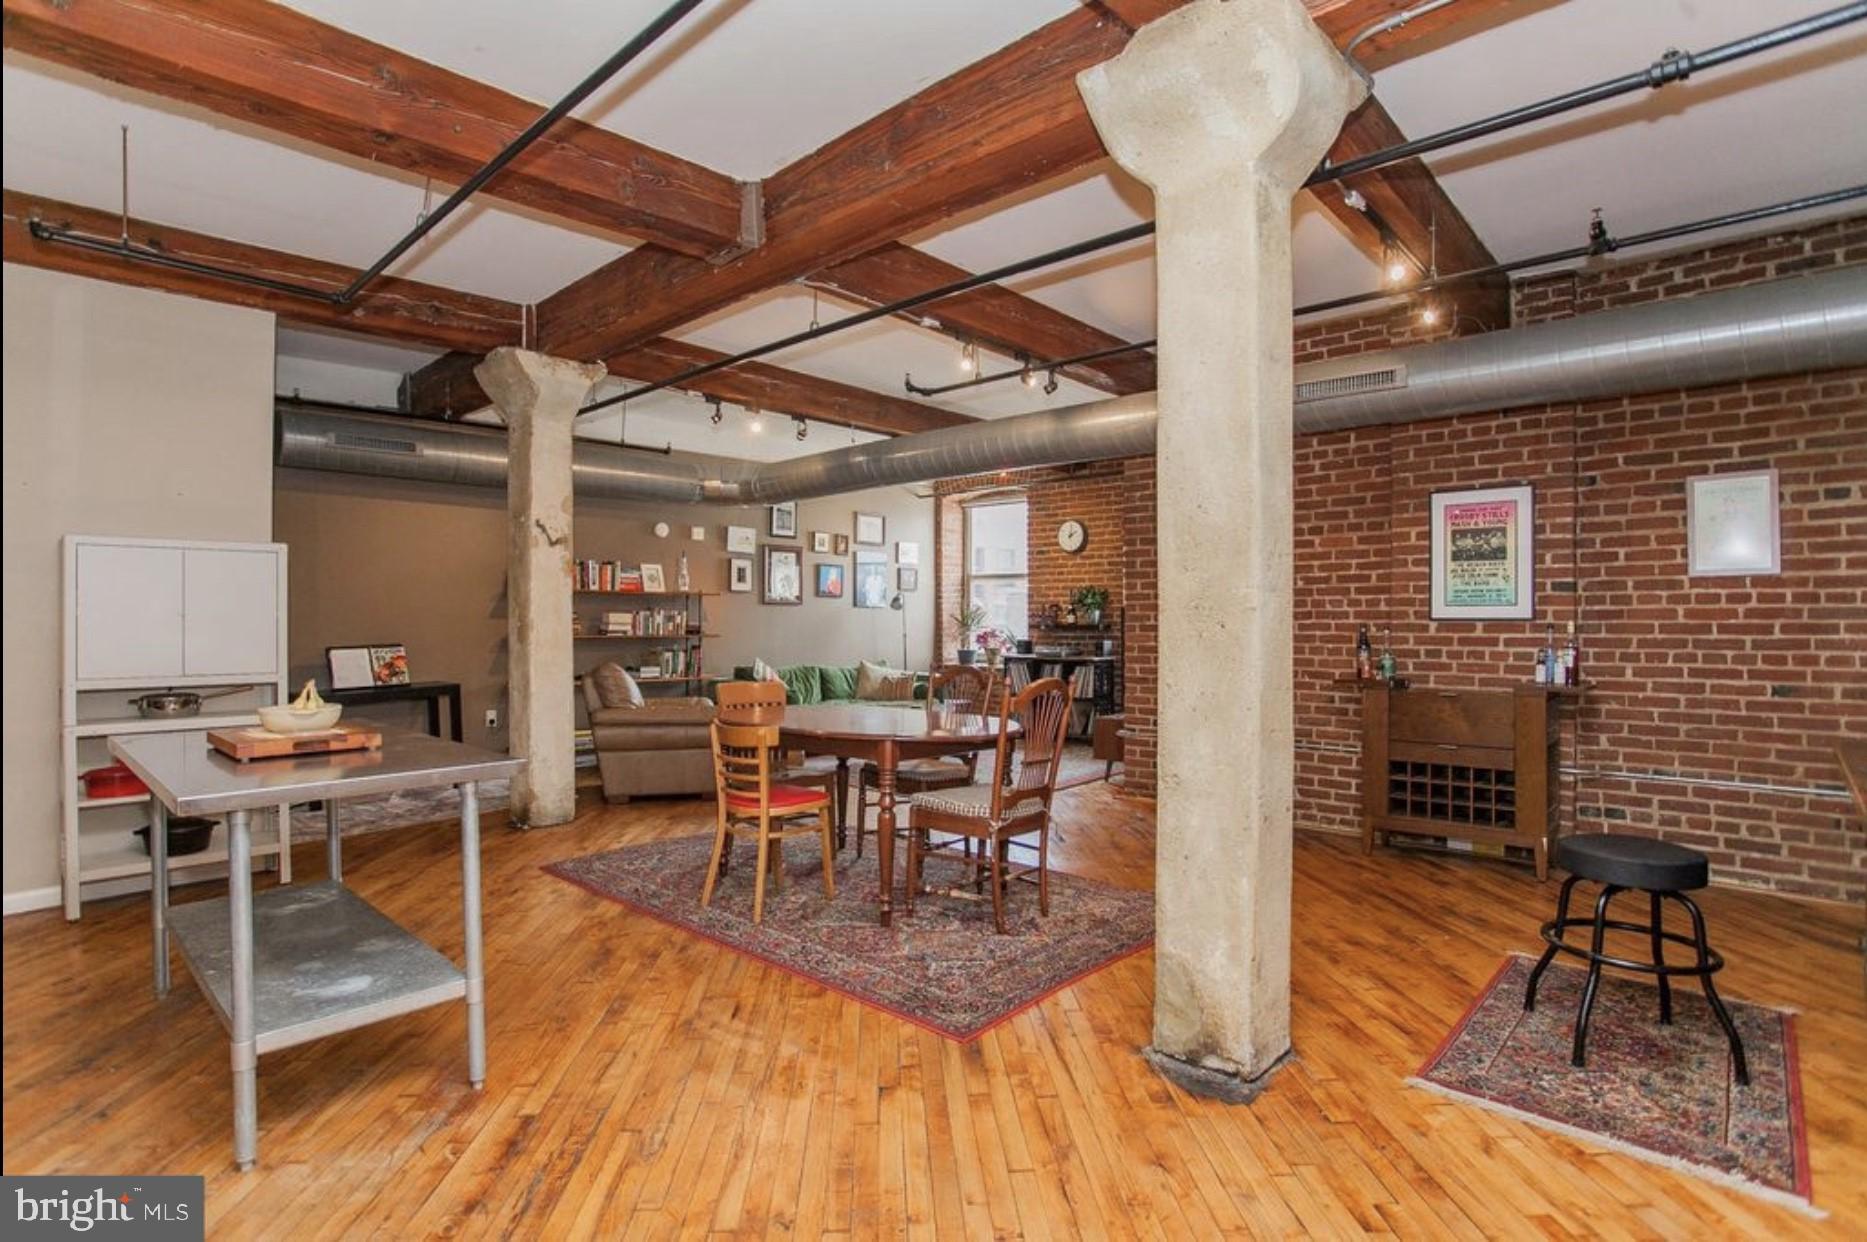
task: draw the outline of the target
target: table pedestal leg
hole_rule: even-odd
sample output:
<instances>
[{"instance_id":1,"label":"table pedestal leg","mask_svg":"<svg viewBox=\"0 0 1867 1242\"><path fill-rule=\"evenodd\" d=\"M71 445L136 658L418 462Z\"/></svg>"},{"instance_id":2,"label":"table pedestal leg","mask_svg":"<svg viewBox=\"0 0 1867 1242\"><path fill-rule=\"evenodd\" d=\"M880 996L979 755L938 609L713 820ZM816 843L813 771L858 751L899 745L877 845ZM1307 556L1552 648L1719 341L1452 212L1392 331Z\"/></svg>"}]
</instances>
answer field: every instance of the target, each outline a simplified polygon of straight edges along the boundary
<instances>
[{"instance_id":1,"label":"table pedestal leg","mask_svg":"<svg viewBox=\"0 0 1867 1242\"><path fill-rule=\"evenodd\" d=\"M474 1089L484 1087L486 1054L484 1023L483 954L481 929L479 811L476 782L460 784L464 931L469 1078Z\"/></svg>"},{"instance_id":2,"label":"table pedestal leg","mask_svg":"<svg viewBox=\"0 0 1867 1242\"><path fill-rule=\"evenodd\" d=\"M159 999L170 991L170 967L168 917L168 902L167 809L159 799L152 795L150 799L151 811L149 850L151 858L151 909L153 940L153 979L155 994Z\"/></svg>"},{"instance_id":3,"label":"table pedestal leg","mask_svg":"<svg viewBox=\"0 0 1867 1242\"><path fill-rule=\"evenodd\" d=\"M884 926L891 926L893 907L896 783L897 749L893 742L885 742L879 750L876 759L876 776L878 803L877 841L880 876L880 923Z\"/></svg>"},{"instance_id":4,"label":"table pedestal leg","mask_svg":"<svg viewBox=\"0 0 1867 1242\"><path fill-rule=\"evenodd\" d=\"M334 882L342 882L342 854L339 803L335 798L327 798L324 807L326 823L327 868L328 878Z\"/></svg>"},{"instance_id":5,"label":"table pedestal leg","mask_svg":"<svg viewBox=\"0 0 1867 1242\"><path fill-rule=\"evenodd\" d=\"M243 1171L253 1168L256 1158L257 1130L257 1064L253 986L253 938L250 816L247 810L235 810L228 814L230 947L232 982L231 1060L234 1115L234 1153L237 1166Z\"/></svg>"}]
</instances>

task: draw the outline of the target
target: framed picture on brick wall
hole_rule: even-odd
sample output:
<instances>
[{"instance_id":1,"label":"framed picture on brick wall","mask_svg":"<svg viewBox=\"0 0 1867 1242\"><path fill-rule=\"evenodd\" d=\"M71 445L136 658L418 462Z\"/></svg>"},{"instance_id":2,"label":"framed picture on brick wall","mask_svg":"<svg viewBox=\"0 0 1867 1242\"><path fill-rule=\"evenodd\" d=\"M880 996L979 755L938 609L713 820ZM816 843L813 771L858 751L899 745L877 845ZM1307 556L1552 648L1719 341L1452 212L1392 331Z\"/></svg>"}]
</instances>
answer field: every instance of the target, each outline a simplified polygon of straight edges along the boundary
<instances>
[{"instance_id":1,"label":"framed picture on brick wall","mask_svg":"<svg viewBox=\"0 0 1867 1242\"><path fill-rule=\"evenodd\" d=\"M1436 620L1521 620L1534 618L1534 489L1529 485L1432 493L1429 499L1431 530L1430 616Z\"/></svg>"},{"instance_id":2,"label":"framed picture on brick wall","mask_svg":"<svg viewBox=\"0 0 1867 1242\"><path fill-rule=\"evenodd\" d=\"M1735 576L1781 573L1779 479L1774 468L1696 477L1687 480L1688 576Z\"/></svg>"}]
</instances>

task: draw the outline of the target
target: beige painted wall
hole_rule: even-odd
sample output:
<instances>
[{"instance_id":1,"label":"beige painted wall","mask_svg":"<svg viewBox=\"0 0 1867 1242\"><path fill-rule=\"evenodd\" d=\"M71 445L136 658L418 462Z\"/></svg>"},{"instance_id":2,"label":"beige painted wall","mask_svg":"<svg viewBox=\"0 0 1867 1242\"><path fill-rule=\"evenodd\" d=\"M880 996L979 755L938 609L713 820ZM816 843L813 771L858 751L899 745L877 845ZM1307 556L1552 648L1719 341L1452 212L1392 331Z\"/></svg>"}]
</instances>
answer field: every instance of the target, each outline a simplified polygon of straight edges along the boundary
<instances>
[{"instance_id":1,"label":"beige painted wall","mask_svg":"<svg viewBox=\"0 0 1867 1242\"><path fill-rule=\"evenodd\" d=\"M7 704L4 723L4 889L9 899L58 884L58 729L61 614L60 539L66 533L257 541L272 537L271 416L275 336L273 315L7 264L4 269L4 655Z\"/></svg>"},{"instance_id":2,"label":"beige painted wall","mask_svg":"<svg viewBox=\"0 0 1867 1242\"><path fill-rule=\"evenodd\" d=\"M295 680L324 675L325 647L397 641L407 646L413 678L462 683L467 741L505 747L505 503L502 491L281 468L274 486L274 536L290 546L291 654ZM723 541L725 524L752 525L765 541L808 545L809 532L826 529L852 535L856 510L885 514L892 573L897 540L920 544L920 587L908 596L910 663L926 668L933 642L932 502L892 488L801 503L798 540L768 540L765 509L580 500L575 513L577 556L662 563L672 589L678 555L687 551L695 590L725 592L728 555ZM707 602L707 629L722 636L705 644L705 671L724 675L759 656L777 665L807 662L902 661L902 614L813 597L816 562L827 559L805 551L806 593L802 606L761 605L758 594L723 594ZM588 641L576 644L580 672L616 654L653 645ZM389 704L370 713L386 723L423 727L421 708ZM499 707L502 727L494 733L483 727L486 708ZM603 601L584 599L578 608L588 616L600 611ZM673 527L666 540L651 533L658 520ZM690 541L692 524L706 527L705 542ZM853 554L839 559L853 569Z\"/></svg>"}]
</instances>

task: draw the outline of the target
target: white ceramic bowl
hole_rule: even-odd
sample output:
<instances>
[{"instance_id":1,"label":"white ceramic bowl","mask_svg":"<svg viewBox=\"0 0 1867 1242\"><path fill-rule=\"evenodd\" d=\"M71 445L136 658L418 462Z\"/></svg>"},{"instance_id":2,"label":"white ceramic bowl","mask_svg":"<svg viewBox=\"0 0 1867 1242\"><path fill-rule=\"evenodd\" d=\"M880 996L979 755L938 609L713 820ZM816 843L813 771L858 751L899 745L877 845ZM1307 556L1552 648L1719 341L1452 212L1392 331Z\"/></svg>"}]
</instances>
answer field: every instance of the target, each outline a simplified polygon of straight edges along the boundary
<instances>
[{"instance_id":1,"label":"white ceramic bowl","mask_svg":"<svg viewBox=\"0 0 1867 1242\"><path fill-rule=\"evenodd\" d=\"M319 731L331 728L341 716L343 708L342 704L327 704L320 708L309 711L300 711L287 706L263 706L257 709L263 727L274 734L289 734Z\"/></svg>"}]
</instances>

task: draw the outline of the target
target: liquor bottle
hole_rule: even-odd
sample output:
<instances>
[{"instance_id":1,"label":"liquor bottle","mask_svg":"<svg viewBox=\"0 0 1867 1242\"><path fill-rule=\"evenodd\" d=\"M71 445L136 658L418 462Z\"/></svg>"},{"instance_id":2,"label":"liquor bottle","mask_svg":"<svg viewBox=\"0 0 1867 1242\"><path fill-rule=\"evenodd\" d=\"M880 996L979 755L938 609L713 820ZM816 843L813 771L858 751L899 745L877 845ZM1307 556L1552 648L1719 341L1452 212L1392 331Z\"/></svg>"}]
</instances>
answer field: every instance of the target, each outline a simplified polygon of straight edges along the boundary
<instances>
[{"instance_id":1,"label":"liquor bottle","mask_svg":"<svg viewBox=\"0 0 1867 1242\"><path fill-rule=\"evenodd\" d=\"M1374 676L1374 660L1368 628L1365 624L1359 627L1356 649L1356 676L1362 680L1371 680Z\"/></svg>"},{"instance_id":2,"label":"liquor bottle","mask_svg":"<svg viewBox=\"0 0 1867 1242\"><path fill-rule=\"evenodd\" d=\"M1571 620L1567 625L1567 638L1564 654L1564 660L1566 672L1566 685L1579 686L1582 680L1580 665L1580 654L1575 623Z\"/></svg>"},{"instance_id":3,"label":"liquor bottle","mask_svg":"<svg viewBox=\"0 0 1867 1242\"><path fill-rule=\"evenodd\" d=\"M1397 674L1397 663L1392 648L1391 625L1383 627L1383 647L1379 662L1379 677L1386 682L1393 682Z\"/></svg>"},{"instance_id":4,"label":"liquor bottle","mask_svg":"<svg viewBox=\"0 0 1867 1242\"><path fill-rule=\"evenodd\" d=\"M1548 648L1538 648L1535 657L1533 680L1536 685L1547 685L1549 677L1549 667L1547 658Z\"/></svg>"},{"instance_id":5,"label":"liquor bottle","mask_svg":"<svg viewBox=\"0 0 1867 1242\"><path fill-rule=\"evenodd\" d=\"M1558 663L1559 654L1556 642L1553 622L1546 625L1546 640L1543 657L1546 668L1544 681L1552 686L1561 684Z\"/></svg>"}]
</instances>

